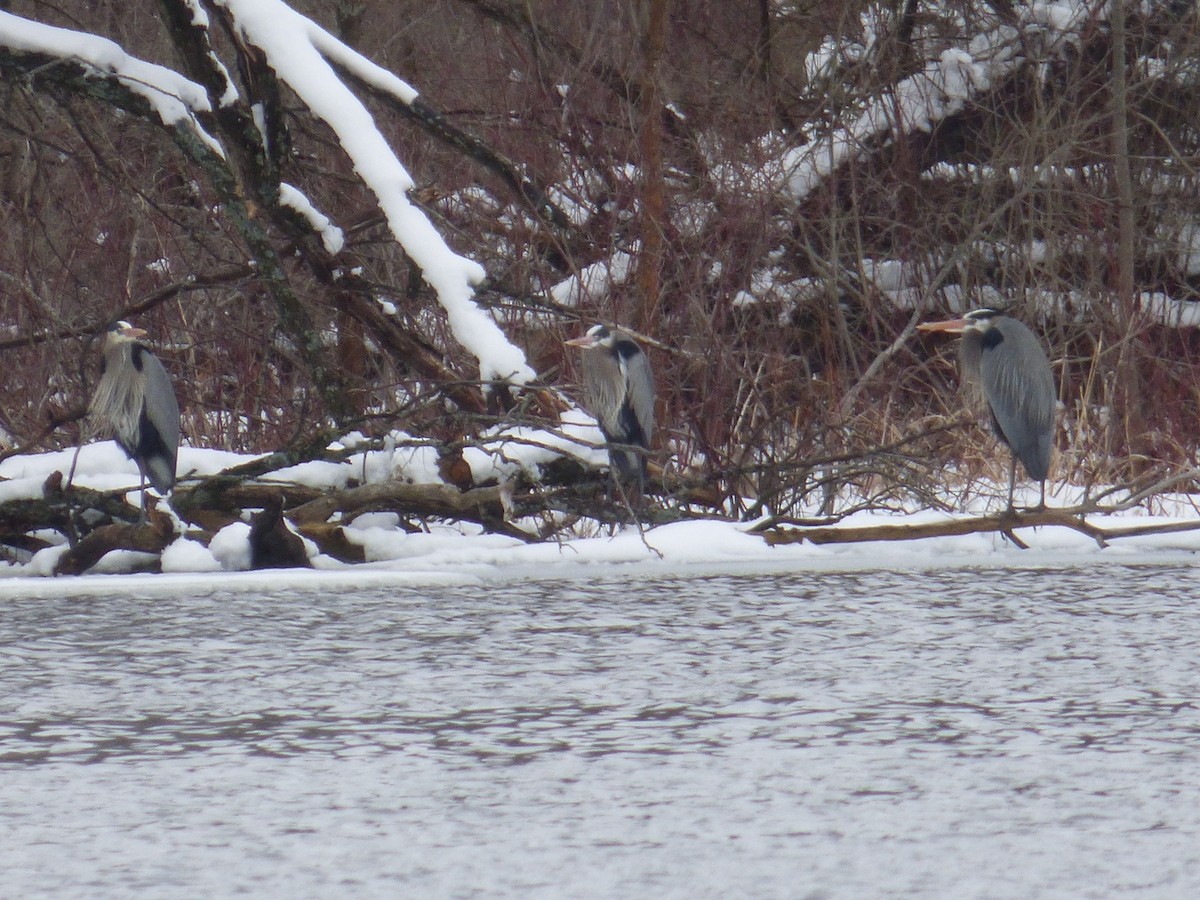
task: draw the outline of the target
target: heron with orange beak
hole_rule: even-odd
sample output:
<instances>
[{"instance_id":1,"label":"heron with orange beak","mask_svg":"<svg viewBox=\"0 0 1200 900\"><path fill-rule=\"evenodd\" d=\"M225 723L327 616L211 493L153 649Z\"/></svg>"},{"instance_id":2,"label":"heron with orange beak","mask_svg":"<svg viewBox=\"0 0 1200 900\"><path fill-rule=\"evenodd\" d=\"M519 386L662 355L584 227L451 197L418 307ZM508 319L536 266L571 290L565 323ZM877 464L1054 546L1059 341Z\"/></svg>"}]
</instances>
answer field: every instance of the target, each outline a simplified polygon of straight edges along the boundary
<instances>
[{"instance_id":1,"label":"heron with orange beak","mask_svg":"<svg viewBox=\"0 0 1200 900\"><path fill-rule=\"evenodd\" d=\"M1029 477L1040 481L1040 508L1045 508L1045 483L1049 473L1055 418L1057 392L1051 367L1042 343L1026 325L996 309L981 308L970 311L960 318L920 324L917 330L961 335L960 366L965 378L981 387L988 406L995 434L1011 451L1008 510L1012 511L1017 459L1021 461Z\"/></svg>"}]
</instances>

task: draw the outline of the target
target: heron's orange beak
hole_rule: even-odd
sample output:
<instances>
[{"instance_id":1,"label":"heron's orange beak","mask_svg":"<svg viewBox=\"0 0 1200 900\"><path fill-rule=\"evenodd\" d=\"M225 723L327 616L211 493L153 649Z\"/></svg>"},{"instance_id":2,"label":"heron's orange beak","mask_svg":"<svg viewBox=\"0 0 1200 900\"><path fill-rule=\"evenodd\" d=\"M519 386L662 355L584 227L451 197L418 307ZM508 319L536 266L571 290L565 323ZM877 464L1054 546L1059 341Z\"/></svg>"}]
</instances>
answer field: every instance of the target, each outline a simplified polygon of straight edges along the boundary
<instances>
[{"instance_id":1,"label":"heron's orange beak","mask_svg":"<svg viewBox=\"0 0 1200 900\"><path fill-rule=\"evenodd\" d=\"M596 343L596 338L589 333L577 338L567 340L563 343L567 346L583 348L590 347Z\"/></svg>"},{"instance_id":2,"label":"heron's orange beak","mask_svg":"<svg viewBox=\"0 0 1200 900\"><path fill-rule=\"evenodd\" d=\"M961 334L970 322L965 318L952 319L918 324L917 330L927 332L936 332L954 334Z\"/></svg>"},{"instance_id":3,"label":"heron's orange beak","mask_svg":"<svg viewBox=\"0 0 1200 900\"><path fill-rule=\"evenodd\" d=\"M144 337L149 333L140 327L131 326L120 331L125 336L132 338L139 338Z\"/></svg>"}]
</instances>

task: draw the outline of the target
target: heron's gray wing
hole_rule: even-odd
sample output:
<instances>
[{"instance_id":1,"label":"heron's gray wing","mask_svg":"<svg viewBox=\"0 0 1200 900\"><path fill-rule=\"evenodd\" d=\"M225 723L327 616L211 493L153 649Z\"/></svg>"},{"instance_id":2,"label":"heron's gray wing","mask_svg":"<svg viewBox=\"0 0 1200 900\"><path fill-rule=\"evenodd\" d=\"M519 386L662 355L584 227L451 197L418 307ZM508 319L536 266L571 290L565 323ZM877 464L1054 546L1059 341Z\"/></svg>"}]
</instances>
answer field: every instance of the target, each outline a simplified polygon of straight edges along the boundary
<instances>
[{"instance_id":1,"label":"heron's gray wing","mask_svg":"<svg viewBox=\"0 0 1200 900\"><path fill-rule=\"evenodd\" d=\"M144 461L148 477L160 492L164 493L174 485L180 429L179 407L171 379L159 360L145 348L136 348L141 350L139 357L143 382L143 398L141 432L138 450ZM151 426L153 434L148 432L147 425Z\"/></svg>"},{"instance_id":2,"label":"heron's gray wing","mask_svg":"<svg viewBox=\"0 0 1200 900\"><path fill-rule=\"evenodd\" d=\"M1056 392L1052 371L1042 343L1024 324L1014 319L1003 317L992 322L999 338L985 335L980 362L980 379L990 407L1004 438L1034 479L1044 479L1048 473L1055 415Z\"/></svg>"},{"instance_id":3,"label":"heron's gray wing","mask_svg":"<svg viewBox=\"0 0 1200 900\"><path fill-rule=\"evenodd\" d=\"M626 398L641 431L640 438L646 448L650 446L654 427L654 414L655 392L652 372L647 355L638 348L636 353L622 357L622 364L625 372Z\"/></svg>"},{"instance_id":4,"label":"heron's gray wing","mask_svg":"<svg viewBox=\"0 0 1200 900\"><path fill-rule=\"evenodd\" d=\"M625 394L625 380L620 363L610 352L602 348L586 349L581 356L581 373L587 409L596 419L606 438L611 441L623 443L627 438L622 432L621 420L621 409Z\"/></svg>"}]
</instances>

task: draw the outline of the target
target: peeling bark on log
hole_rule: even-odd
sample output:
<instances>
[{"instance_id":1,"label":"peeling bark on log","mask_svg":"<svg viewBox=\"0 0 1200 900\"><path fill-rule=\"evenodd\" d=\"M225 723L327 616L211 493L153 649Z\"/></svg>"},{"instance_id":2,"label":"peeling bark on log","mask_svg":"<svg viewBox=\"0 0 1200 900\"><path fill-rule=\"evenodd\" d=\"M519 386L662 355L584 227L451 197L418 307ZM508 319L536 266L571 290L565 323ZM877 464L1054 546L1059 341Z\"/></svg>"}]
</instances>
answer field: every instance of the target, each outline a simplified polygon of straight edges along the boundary
<instances>
[{"instance_id":1,"label":"peeling bark on log","mask_svg":"<svg viewBox=\"0 0 1200 900\"><path fill-rule=\"evenodd\" d=\"M113 550L122 549L153 553L160 553L175 538L168 518L162 514L151 517L151 523L146 525L114 524L99 527L60 557L54 572L59 575L78 575L95 565L104 555Z\"/></svg>"}]
</instances>

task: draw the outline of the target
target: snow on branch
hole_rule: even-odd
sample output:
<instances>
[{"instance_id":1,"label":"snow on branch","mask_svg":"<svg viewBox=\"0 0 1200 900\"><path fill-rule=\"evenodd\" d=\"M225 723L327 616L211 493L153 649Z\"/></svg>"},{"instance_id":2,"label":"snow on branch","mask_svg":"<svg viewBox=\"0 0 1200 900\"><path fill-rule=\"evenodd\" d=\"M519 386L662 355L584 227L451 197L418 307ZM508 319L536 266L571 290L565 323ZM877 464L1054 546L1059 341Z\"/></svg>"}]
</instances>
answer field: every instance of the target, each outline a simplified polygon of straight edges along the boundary
<instances>
[{"instance_id":1,"label":"snow on branch","mask_svg":"<svg viewBox=\"0 0 1200 900\"><path fill-rule=\"evenodd\" d=\"M914 132L929 131L992 88L1028 61L1028 47L1038 47L1043 58L1061 46L1077 42L1088 23L1106 18L1108 5L1100 0L1064 0L1060 2L1034 2L1023 8L1019 25L1000 24L996 28L974 36L964 47L950 47L925 63L922 70L893 84L855 109L846 120L802 146L785 152L780 159L783 191L795 202L802 202L837 168L870 152L871 148ZM829 52L825 45L814 56L812 66L820 68Z\"/></svg>"},{"instance_id":2,"label":"snow on branch","mask_svg":"<svg viewBox=\"0 0 1200 900\"><path fill-rule=\"evenodd\" d=\"M314 206L309 198L294 186L285 182L279 185L279 199L281 203L298 213L306 220L313 231L320 236L327 252L336 255L344 248L344 232Z\"/></svg>"},{"instance_id":3,"label":"snow on branch","mask_svg":"<svg viewBox=\"0 0 1200 900\"><path fill-rule=\"evenodd\" d=\"M228 12L242 38L262 51L277 77L294 91L310 110L333 130L358 173L377 198L393 236L423 272L445 310L454 337L478 359L482 381L501 380L522 384L535 377L521 350L508 341L493 318L474 303L474 287L486 274L480 265L452 251L423 212L408 200L412 179L375 124L368 109L337 75L333 64L352 73L357 78L410 104L418 93L399 78L367 60L280 0L213 0Z\"/></svg>"},{"instance_id":4,"label":"snow on branch","mask_svg":"<svg viewBox=\"0 0 1200 900\"><path fill-rule=\"evenodd\" d=\"M34 54L76 63L97 77L113 78L124 88L147 101L164 125L171 128L184 127L190 129L204 141L212 151L223 157L224 153L219 143L199 125L195 114L210 112L211 106L206 92L202 86L167 68L130 55L114 41L94 35L39 23L5 12L0 12L0 46L19 54Z\"/></svg>"}]
</instances>

